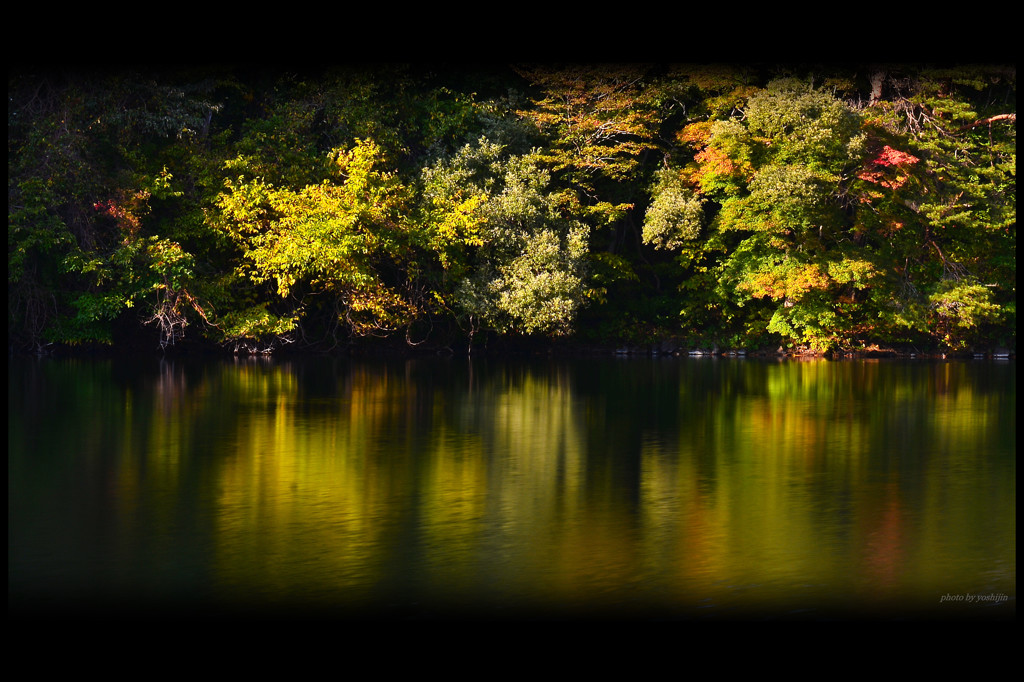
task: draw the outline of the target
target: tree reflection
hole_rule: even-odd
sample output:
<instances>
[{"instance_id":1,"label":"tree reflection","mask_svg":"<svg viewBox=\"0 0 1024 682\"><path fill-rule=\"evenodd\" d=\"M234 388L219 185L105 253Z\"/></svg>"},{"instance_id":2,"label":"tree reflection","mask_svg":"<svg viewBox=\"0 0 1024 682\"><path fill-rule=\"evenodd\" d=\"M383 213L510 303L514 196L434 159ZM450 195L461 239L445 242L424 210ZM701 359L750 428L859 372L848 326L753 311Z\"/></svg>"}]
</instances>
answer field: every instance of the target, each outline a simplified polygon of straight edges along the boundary
<instances>
[{"instance_id":1,"label":"tree reflection","mask_svg":"<svg viewBox=\"0 0 1024 682\"><path fill-rule=\"evenodd\" d=\"M864 362L652 361L509 361L425 358L371 361L321 358L298 361L168 362L127 372L115 363L47 363L16 372L11 387L29 398L11 407L12 573L16 585L33 583L30 556L75 556L59 568L95 590L182 591L244 603L373 607L382 603L646 607L683 610L711 604L742 610L865 598L930 600L937 590L974 589L983 570L986 583L1009 593L1015 580L1014 387L1011 379L970 366ZM59 409L62 428L45 427Z\"/></svg>"}]
</instances>

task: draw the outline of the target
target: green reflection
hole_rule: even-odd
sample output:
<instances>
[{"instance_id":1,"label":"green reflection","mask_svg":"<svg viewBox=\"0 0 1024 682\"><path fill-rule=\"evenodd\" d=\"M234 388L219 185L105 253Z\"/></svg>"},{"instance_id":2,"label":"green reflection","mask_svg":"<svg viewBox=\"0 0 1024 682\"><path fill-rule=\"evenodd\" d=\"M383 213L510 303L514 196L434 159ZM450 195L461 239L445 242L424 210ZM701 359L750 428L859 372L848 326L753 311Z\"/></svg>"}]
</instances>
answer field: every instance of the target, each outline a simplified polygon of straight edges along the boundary
<instances>
[{"instance_id":1,"label":"green reflection","mask_svg":"<svg viewBox=\"0 0 1024 682\"><path fill-rule=\"evenodd\" d=\"M15 606L66 605L69 599L128 604L186 600L202 605L415 611L464 608L496 616L519 610L576 609L688 617L851 613L1013 617L1015 606L1015 383L1011 365L991 363L813 362L698 359L528 362L434 358L379 361L336 359L217 362L32 361L10 368L10 595ZM946 593L1002 593L1009 599L986 609L939 602Z\"/></svg>"}]
</instances>

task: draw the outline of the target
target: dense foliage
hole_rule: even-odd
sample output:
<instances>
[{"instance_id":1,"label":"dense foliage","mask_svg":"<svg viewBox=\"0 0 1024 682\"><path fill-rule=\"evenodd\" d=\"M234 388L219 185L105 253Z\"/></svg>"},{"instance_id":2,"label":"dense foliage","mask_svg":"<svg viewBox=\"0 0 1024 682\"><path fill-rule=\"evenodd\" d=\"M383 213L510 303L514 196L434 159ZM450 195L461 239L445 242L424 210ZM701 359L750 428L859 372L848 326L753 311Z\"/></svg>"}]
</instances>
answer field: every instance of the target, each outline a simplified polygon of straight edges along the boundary
<instances>
[{"instance_id":1,"label":"dense foliage","mask_svg":"<svg viewBox=\"0 0 1024 682\"><path fill-rule=\"evenodd\" d=\"M464 348L498 341L640 343L671 339L690 346L841 351L880 346L932 349L1015 348L1015 68L1008 66L851 65L823 73L807 67L534 65L480 70L390 65L292 73L228 68L76 71L18 69L9 76L8 332L10 348L42 350L55 345L171 347L202 344L252 352L381 343Z\"/></svg>"}]
</instances>

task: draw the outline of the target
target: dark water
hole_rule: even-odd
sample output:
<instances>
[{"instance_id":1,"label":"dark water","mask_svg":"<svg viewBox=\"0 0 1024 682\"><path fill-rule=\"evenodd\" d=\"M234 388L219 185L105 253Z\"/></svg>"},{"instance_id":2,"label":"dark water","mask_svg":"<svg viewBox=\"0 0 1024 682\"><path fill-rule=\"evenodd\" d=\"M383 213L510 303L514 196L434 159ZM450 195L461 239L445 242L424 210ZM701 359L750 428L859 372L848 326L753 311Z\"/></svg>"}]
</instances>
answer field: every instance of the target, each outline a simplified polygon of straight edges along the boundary
<instances>
[{"instance_id":1,"label":"dark water","mask_svg":"<svg viewBox=\"0 0 1024 682\"><path fill-rule=\"evenodd\" d=\"M169 614L364 617L621 617L683 619L813 618L947 618L1012 619L1015 615L1015 362L763 361L748 359L612 359L513 361L428 358L372 361L343 359L133 362L16 359L9 361L9 602L12 613L27 615Z\"/></svg>"}]
</instances>

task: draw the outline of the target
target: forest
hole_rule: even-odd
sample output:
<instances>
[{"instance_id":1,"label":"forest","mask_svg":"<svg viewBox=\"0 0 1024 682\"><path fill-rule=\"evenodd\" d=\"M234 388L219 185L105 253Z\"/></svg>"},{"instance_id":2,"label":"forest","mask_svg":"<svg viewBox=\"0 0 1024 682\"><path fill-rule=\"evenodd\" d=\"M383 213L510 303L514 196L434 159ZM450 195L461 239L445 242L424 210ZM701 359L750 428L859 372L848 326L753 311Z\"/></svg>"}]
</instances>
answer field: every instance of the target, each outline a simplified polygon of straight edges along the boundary
<instances>
[{"instance_id":1,"label":"forest","mask_svg":"<svg viewBox=\"0 0 1024 682\"><path fill-rule=\"evenodd\" d=\"M341 352L377 348L464 352L510 349L649 347L806 353L1015 351L1015 66L995 64L518 64L482 66L384 63L294 69L228 65L71 68L18 66L8 77L8 353L113 350L165 353L210 350L227 353Z\"/></svg>"}]
</instances>

